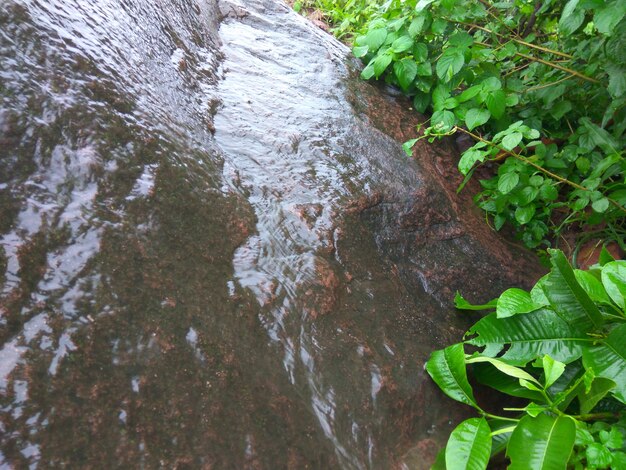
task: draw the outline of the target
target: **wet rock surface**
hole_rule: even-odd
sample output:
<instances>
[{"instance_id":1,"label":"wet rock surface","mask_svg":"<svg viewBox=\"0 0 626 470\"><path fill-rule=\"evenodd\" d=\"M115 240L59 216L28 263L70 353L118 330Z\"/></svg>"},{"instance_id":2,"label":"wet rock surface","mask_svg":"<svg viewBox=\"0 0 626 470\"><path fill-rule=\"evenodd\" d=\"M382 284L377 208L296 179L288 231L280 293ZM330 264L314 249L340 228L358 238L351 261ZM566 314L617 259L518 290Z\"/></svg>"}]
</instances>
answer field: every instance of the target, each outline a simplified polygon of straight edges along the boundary
<instances>
[{"instance_id":1,"label":"wet rock surface","mask_svg":"<svg viewBox=\"0 0 626 470\"><path fill-rule=\"evenodd\" d=\"M412 135L417 118L402 99L358 80L358 66L347 49L275 0L228 1L104 2L9 0L0 5L0 404L0 466L94 468L427 468L455 421L468 413L441 395L422 369L429 352L459 338L468 321L454 312L451 300L456 289L475 301L491 298L505 287L531 280L538 269L525 255L494 236L471 204L468 190L456 196L455 154L447 146L418 145L413 159L407 159L399 145Z\"/></svg>"}]
</instances>

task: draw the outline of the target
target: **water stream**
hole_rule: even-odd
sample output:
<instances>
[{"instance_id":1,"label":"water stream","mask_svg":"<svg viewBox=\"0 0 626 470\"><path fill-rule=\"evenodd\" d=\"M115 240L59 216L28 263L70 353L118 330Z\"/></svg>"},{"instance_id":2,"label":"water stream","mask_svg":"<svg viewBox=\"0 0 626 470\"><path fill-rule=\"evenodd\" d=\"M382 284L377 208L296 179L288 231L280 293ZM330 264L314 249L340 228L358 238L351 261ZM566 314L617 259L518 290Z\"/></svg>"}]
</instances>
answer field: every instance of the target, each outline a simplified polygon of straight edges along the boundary
<instances>
[{"instance_id":1,"label":"water stream","mask_svg":"<svg viewBox=\"0 0 626 470\"><path fill-rule=\"evenodd\" d=\"M144 468L427 468L455 421L465 412L441 395L424 375L423 364L431 351L458 337L466 323L453 313L449 299L456 288L485 299L517 279L514 272L501 273L501 266L517 256L478 225L462 220L450 176L438 166L447 149L424 150L422 163L405 158L398 132L413 132L408 106L385 91L358 82L358 66L347 49L277 0L160 0L4 0L0 6L0 468Z\"/></svg>"}]
</instances>

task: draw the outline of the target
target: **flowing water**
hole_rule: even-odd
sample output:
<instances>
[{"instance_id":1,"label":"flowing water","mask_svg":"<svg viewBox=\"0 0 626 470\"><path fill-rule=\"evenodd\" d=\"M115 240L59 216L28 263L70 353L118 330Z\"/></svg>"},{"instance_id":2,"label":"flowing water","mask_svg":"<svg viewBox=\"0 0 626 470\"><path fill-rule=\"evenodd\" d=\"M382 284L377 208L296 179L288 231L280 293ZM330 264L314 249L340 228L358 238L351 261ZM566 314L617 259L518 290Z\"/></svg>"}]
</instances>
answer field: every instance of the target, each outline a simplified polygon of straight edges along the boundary
<instances>
[{"instance_id":1,"label":"flowing water","mask_svg":"<svg viewBox=\"0 0 626 470\"><path fill-rule=\"evenodd\" d=\"M0 468L143 468L427 468L461 411L442 396L428 380L422 366L430 351L458 338L464 323L456 318L449 304L455 288L486 298L514 280L514 274L498 275L502 264L514 256L458 217L459 205L437 163L442 155L425 152L421 165L404 157L397 130L385 130L380 120L411 130L407 110L394 97L357 81L358 65L348 58L349 50L277 1L145 0L3 0L0 13Z\"/></svg>"}]
</instances>

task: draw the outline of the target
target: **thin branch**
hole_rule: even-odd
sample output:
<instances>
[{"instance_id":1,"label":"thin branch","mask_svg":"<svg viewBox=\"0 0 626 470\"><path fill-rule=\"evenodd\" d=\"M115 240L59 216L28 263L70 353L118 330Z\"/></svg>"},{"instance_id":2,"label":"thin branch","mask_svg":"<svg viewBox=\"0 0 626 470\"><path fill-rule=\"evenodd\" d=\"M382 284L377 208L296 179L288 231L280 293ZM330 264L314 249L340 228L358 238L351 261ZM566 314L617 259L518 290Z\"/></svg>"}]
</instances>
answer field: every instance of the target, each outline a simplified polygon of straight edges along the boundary
<instances>
[{"instance_id":1,"label":"thin branch","mask_svg":"<svg viewBox=\"0 0 626 470\"><path fill-rule=\"evenodd\" d=\"M574 75L569 75L557 81L556 81L541 85L539 85L525 89L524 92L527 92L534 91L550 87L551 86L556 85L563 82L568 80L574 77Z\"/></svg>"},{"instance_id":2,"label":"thin branch","mask_svg":"<svg viewBox=\"0 0 626 470\"><path fill-rule=\"evenodd\" d=\"M446 20L467 26L481 30L490 34L494 34L499 37L511 40L518 43L537 50L551 54L560 56L569 59L573 59L573 56L559 51L554 50L530 43L526 41L513 37L508 37L504 35L475 24L445 18Z\"/></svg>"},{"instance_id":3,"label":"thin branch","mask_svg":"<svg viewBox=\"0 0 626 470\"><path fill-rule=\"evenodd\" d=\"M553 173L539 165L533 162L529 159L517 153L510 151L491 141L484 139L478 135L457 126L454 128L470 136L476 140L493 146L505 153L533 167L554 179L580 190L588 192L593 191L578 184L558 175ZM610 198L606 197L609 202L626 214L626 208L621 206L618 202Z\"/></svg>"},{"instance_id":4,"label":"thin branch","mask_svg":"<svg viewBox=\"0 0 626 470\"><path fill-rule=\"evenodd\" d=\"M538 62L551 67L564 71L587 81L594 83L601 83L600 81L593 78L587 76L576 71L559 65L553 62L547 61L542 59L516 52L516 55L526 59L532 61Z\"/></svg>"}]
</instances>

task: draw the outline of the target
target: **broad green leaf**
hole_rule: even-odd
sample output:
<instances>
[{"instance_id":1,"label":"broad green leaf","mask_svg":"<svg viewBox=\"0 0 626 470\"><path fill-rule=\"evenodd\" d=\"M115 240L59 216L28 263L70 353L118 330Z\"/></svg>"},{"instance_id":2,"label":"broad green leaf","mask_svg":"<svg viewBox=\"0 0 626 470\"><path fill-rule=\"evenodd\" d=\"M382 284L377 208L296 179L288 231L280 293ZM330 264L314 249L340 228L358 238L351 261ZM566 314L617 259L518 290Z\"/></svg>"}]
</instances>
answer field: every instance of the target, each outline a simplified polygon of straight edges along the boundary
<instances>
[{"instance_id":1,"label":"broad green leaf","mask_svg":"<svg viewBox=\"0 0 626 470\"><path fill-rule=\"evenodd\" d=\"M593 210L599 213L604 213L609 207L609 202L607 198L603 197L593 202L592 205Z\"/></svg>"},{"instance_id":2,"label":"broad green leaf","mask_svg":"<svg viewBox=\"0 0 626 470\"><path fill-rule=\"evenodd\" d=\"M511 437L507 450L507 455L512 459L508 470L548 470L565 469L574 445L576 433L575 421L571 418L566 416L555 417L542 413L536 417L526 416L521 419Z\"/></svg>"},{"instance_id":3,"label":"broad green leaf","mask_svg":"<svg viewBox=\"0 0 626 470\"><path fill-rule=\"evenodd\" d=\"M543 306L533 302L529 293L521 289L515 288L510 288L503 292L497 301L497 306L496 313L498 318L503 318L512 316L518 314L529 313Z\"/></svg>"},{"instance_id":4,"label":"broad green leaf","mask_svg":"<svg viewBox=\"0 0 626 470\"><path fill-rule=\"evenodd\" d=\"M378 55L374 60L373 65L374 73L377 79L384 72L391 62L392 58L391 54L384 53Z\"/></svg>"},{"instance_id":5,"label":"broad green leaf","mask_svg":"<svg viewBox=\"0 0 626 470\"><path fill-rule=\"evenodd\" d=\"M490 93L486 98L485 102L492 116L496 119L500 119L504 114L506 104L506 97L505 93L501 90L497 90Z\"/></svg>"},{"instance_id":6,"label":"broad green leaf","mask_svg":"<svg viewBox=\"0 0 626 470\"><path fill-rule=\"evenodd\" d=\"M614 381L603 377L595 377L592 383L589 391L583 390L578 394L578 397L580 405L580 414L588 414L597 404L601 400L603 399L610 390L614 389L616 385Z\"/></svg>"},{"instance_id":7,"label":"broad green leaf","mask_svg":"<svg viewBox=\"0 0 626 470\"><path fill-rule=\"evenodd\" d=\"M420 139L416 138L403 143L402 147L407 156L411 157L412 155L412 149L415 144L415 143Z\"/></svg>"},{"instance_id":8,"label":"broad green leaf","mask_svg":"<svg viewBox=\"0 0 626 470\"><path fill-rule=\"evenodd\" d=\"M502 89L502 84L500 80L496 77L490 77L482 81L480 85L483 91L487 92L491 92Z\"/></svg>"},{"instance_id":9,"label":"broad green leaf","mask_svg":"<svg viewBox=\"0 0 626 470\"><path fill-rule=\"evenodd\" d=\"M604 321L597 307L577 281L572 268L562 252L558 250L550 250L552 269L544 284L544 292L555 312L568 323L586 328L592 327L597 328L601 326Z\"/></svg>"},{"instance_id":10,"label":"broad green leaf","mask_svg":"<svg viewBox=\"0 0 626 470\"><path fill-rule=\"evenodd\" d=\"M511 151L521 142L523 135L519 132L514 132L507 135L502 139L502 145L506 150Z\"/></svg>"},{"instance_id":11,"label":"broad green leaf","mask_svg":"<svg viewBox=\"0 0 626 470\"><path fill-rule=\"evenodd\" d=\"M497 186L499 191L503 194L507 194L515 188L519 182L519 176L517 172L512 171L508 171L499 177Z\"/></svg>"},{"instance_id":12,"label":"broad green leaf","mask_svg":"<svg viewBox=\"0 0 626 470\"><path fill-rule=\"evenodd\" d=\"M531 204L526 206L516 208L515 213L515 220L522 225L526 224L532 220L536 210L535 206Z\"/></svg>"},{"instance_id":13,"label":"broad green leaf","mask_svg":"<svg viewBox=\"0 0 626 470\"><path fill-rule=\"evenodd\" d=\"M408 36L405 35L401 36L392 43L391 48L395 53L399 53L404 52L412 48L414 43L413 39Z\"/></svg>"},{"instance_id":14,"label":"broad green leaf","mask_svg":"<svg viewBox=\"0 0 626 470\"><path fill-rule=\"evenodd\" d=\"M615 260L611 253L607 250L605 245L603 245L599 258L599 263L602 267L603 266L608 263Z\"/></svg>"},{"instance_id":15,"label":"broad green leaf","mask_svg":"<svg viewBox=\"0 0 626 470\"><path fill-rule=\"evenodd\" d=\"M401 87L406 91L412 83L416 76L417 72L417 65L412 59L406 58L399 61L396 61L393 66L396 77Z\"/></svg>"},{"instance_id":16,"label":"broad green leaf","mask_svg":"<svg viewBox=\"0 0 626 470\"><path fill-rule=\"evenodd\" d=\"M585 348L583 352L583 363L586 368L592 368L597 376L607 378L615 382L616 386L612 393L612 395L623 403L626 403L626 324L621 324L613 329L610 333L607 338L588 348Z\"/></svg>"},{"instance_id":17,"label":"broad green leaf","mask_svg":"<svg viewBox=\"0 0 626 470\"><path fill-rule=\"evenodd\" d=\"M430 103L430 97L428 93L417 92L413 100L413 105L416 111L420 113L425 112L427 108Z\"/></svg>"},{"instance_id":18,"label":"broad green leaf","mask_svg":"<svg viewBox=\"0 0 626 470\"><path fill-rule=\"evenodd\" d=\"M369 49L367 45L363 46L356 46L352 48L353 55L358 58L364 57L368 52L368 48Z\"/></svg>"},{"instance_id":19,"label":"broad green leaf","mask_svg":"<svg viewBox=\"0 0 626 470\"><path fill-rule=\"evenodd\" d=\"M546 406L537 404L538 403L531 402L526 406L525 411L528 415L534 418L546 410Z\"/></svg>"},{"instance_id":20,"label":"broad green leaf","mask_svg":"<svg viewBox=\"0 0 626 470\"><path fill-rule=\"evenodd\" d=\"M430 358L426 364L426 369L430 376L446 395L453 399L474 407L480 410L473 395L473 392L467 378L463 344L455 344L444 349L433 352Z\"/></svg>"},{"instance_id":21,"label":"broad green leaf","mask_svg":"<svg viewBox=\"0 0 626 470\"><path fill-rule=\"evenodd\" d=\"M559 22L559 28L562 34L566 36L570 35L579 28L584 20L585 12L581 9L576 9L579 0L571 0L566 4Z\"/></svg>"},{"instance_id":22,"label":"broad green leaf","mask_svg":"<svg viewBox=\"0 0 626 470\"><path fill-rule=\"evenodd\" d=\"M517 379L521 379L541 385L534 377L524 370L518 367L509 364L499 359L481 356L466 359L466 364L485 363L489 363L506 375Z\"/></svg>"},{"instance_id":23,"label":"broad green leaf","mask_svg":"<svg viewBox=\"0 0 626 470\"><path fill-rule=\"evenodd\" d=\"M436 67L436 71L437 75L442 81L447 82L457 73L461 70L465 62L463 52L455 47L451 47L446 49L437 62Z\"/></svg>"},{"instance_id":24,"label":"broad green leaf","mask_svg":"<svg viewBox=\"0 0 626 470\"><path fill-rule=\"evenodd\" d=\"M474 97L480 92L482 88L481 85L475 85L466 89L461 93L457 96L459 102L464 102L469 100Z\"/></svg>"},{"instance_id":25,"label":"broad green leaf","mask_svg":"<svg viewBox=\"0 0 626 470\"><path fill-rule=\"evenodd\" d=\"M585 453L588 465L592 468L607 468L611 464L612 460L612 456L610 450L601 444L595 442L587 446Z\"/></svg>"},{"instance_id":26,"label":"broad green leaf","mask_svg":"<svg viewBox=\"0 0 626 470\"><path fill-rule=\"evenodd\" d=\"M537 281L537 283L533 287L530 292L530 296L532 301L536 304L543 306L548 306L549 302L543 290L543 286L548 275L545 275Z\"/></svg>"},{"instance_id":27,"label":"broad green leaf","mask_svg":"<svg viewBox=\"0 0 626 470\"><path fill-rule=\"evenodd\" d=\"M470 148L463 153L461 159L459 160L458 167L459 171L464 175L467 175L470 170L474 165L478 161L483 162L486 154L484 151L472 149Z\"/></svg>"},{"instance_id":28,"label":"broad green leaf","mask_svg":"<svg viewBox=\"0 0 626 470\"><path fill-rule=\"evenodd\" d=\"M611 64L605 68L609 77L609 84L607 89L613 98L618 98L626 93L626 68L613 64Z\"/></svg>"},{"instance_id":29,"label":"broad green leaf","mask_svg":"<svg viewBox=\"0 0 626 470\"><path fill-rule=\"evenodd\" d=\"M371 52L376 52L384 43L388 33L385 28L379 28L368 31L363 41L364 45L368 46Z\"/></svg>"},{"instance_id":30,"label":"broad green leaf","mask_svg":"<svg viewBox=\"0 0 626 470\"><path fill-rule=\"evenodd\" d=\"M462 297L462 295L457 291L455 294L454 302L457 309L466 310L484 310L497 308L496 307L498 299L494 299L490 301L486 304L472 304Z\"/></svg>"},{"instance_id":31,"label":"broad green leaf","mask_svg":"<svg viewBox=\"0 0 626 470\"><path fill-rule=\"evenodd\" d=\"M498 319L495 313L485 316L469 329L469 333L477 335L466 342L472 345L485 348L482 354L489 357L496 357L501 351L507 350L498 358L513 365L522 366L531 361L546 354L555 359L567 364L581 357L583 349L589 345L591 340L584 331L580 331L563 320L550 309L541 309L522 315L517 315L507 318Z\"/></svg>"},{"instance_id":32,"label":"broad green leaf","mask_svg":"<svg viewBox=\"0 0 626 470\"><path fill-rule=\"evenodd\" d=\"M445 110L441 110L433 113L431 120L431 124L437 132L449 132L456 123L456 119L454 115L451 111Z\"/></svg>"},{"instance_id":33,"label":"broad green leaf","mask_svg":"<svg viewBox=\"0 0 626 470\"><path fill-rule=\"evenodd\" d=\"M621 449L623 442L623 437L619 430L613 425L609 431L603 430L599 432L600 441L607 447L613 449Z\"/></svg>"},{"instance_id":34,"label":"broad green leaf","mask_svg":"<svg viewBox=\"0 0 626 470\"><path fill-rule=\"evenodd\" d=\"M602 283L608 294L615 303L624 310L626 309L626 261L619 260L621 261L613 261L605 264L602 269L601 274Z\"/></svg>"},{"instance_id":35,"label":"broad green leaf","mask_svg":"<svg viewBox=\"0 0 626 470\"><path fill-rule=\"evenodd\" d=\"M446 449L444 448L439 451L436 457L435 461L431 467L430 470L447 470L446 468L445 457L445 453Z\"/></svg>"},{"instance_id":36,"label":"broad green leaf","mask_svg":"<svg viewBox=\"0 0 626 470\"><path fill-rule=\"evenodd\" d=\"M468 33L464 31L460 31L452 35L449 39L449 44L460 48L467 48L473 44L473 37Z\"/></svg>"},{"instance_id":37,"label":"broad green leaf","mask_svg":"<svg viewBox=\"0 0 626 470\"><path fill-rule=\"evenodd\" d=\"M414 38L421 33L425 24L426 20L426 16L422 15L415 17L409 26L408 31L409 35Z\"/></svg>"},{"instance_id":38,"label":"broad green leaf","mask_svg":"<svg viewBox=\"0 0 626 470\"><path fill-rule=\"evenodd\" d=\"M361 75L360 75L362 79L367 80L373 77L374 75L374 62L373 60L368 63L368 65L362 70Z\"/></svg>"},{"instance_id":39,"label":"broad green leaf","mask_svg":"<svg viewBox=\"0 0 626 470\"><path fill-rule=\"evenodd\" d=\"M593 275L587 271L576 269L575 268L574 273L577 281L580 285L594 302L609 303L610 301L606 291L601 282Z\"/></svg>"},{"instance_id":40,"label":"broad green leaf","mask_svg":"<svg viewBox=\"0 0 626 470\"><path fill-rule=\"evenodd\" d=\"M473 108L468 110L465 117L465 121L467 126L470 131L477 127L485 123L489 120L491 114L488 109L477 108Z\"/></svg>"},{"instance_id":41,"label":"broad green leaf","mask_svg":"<svg viewBox=\"0 0 626 470\"><path fill-rule=\"evenodd\" d=\"M626 6L621 0L608 3L605 7L597 10L594 16L594 24L601 33L608 35L612 33L615 27L619 23L626 13Z\"/></svg>"},{"instance_id":42,"label":"broad green leaf","mask_svg":"<svg viewBox=\"0 0 626 470\"><path fill-rule=\"evenodd\" d=\"M446 446L445 457L446 467L450 469L469 470L482 470L486 468L490 457L491 449L491 431L487 421L483 418L470 418L457 426L452 432Z\"/></svg>"},{"instance_id":43,"label":"broad green leaf","mask_svg":"<svg viewBox=\"0 0 626 470\"><path fill-rule=\"evenodd\" d=\"M519 380L508 375L500 371L489 363L477 363L472 365L473 376L482 384L490 387L505 394L517 397L524 398L540 402L544 400L542 394L528 389L520 385Z\"/></svg>"},{"instance_id":44,"label":"broad green leaf","mask_svg":"<svg viewBox=\"0 0 626 470\"><path fill-rule=\"evenodd\" d=\"M549 356L545 354L542 359L542 363L544 371L544 376L545 388L549 388L553 384L560 378L563 373L565 369L565 364L561 362L556 361Z\"/></svg>"}]
</instances>

